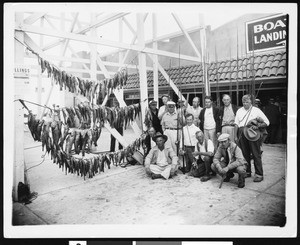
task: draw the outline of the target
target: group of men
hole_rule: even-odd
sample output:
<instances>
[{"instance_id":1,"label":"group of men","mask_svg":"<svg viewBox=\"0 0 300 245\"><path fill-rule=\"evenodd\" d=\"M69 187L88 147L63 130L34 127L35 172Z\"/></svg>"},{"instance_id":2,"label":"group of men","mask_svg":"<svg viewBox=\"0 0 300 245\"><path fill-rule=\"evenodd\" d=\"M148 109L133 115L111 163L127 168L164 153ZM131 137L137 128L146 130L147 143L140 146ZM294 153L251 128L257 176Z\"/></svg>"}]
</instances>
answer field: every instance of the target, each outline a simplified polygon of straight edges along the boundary
<instances>
[{"instance_id":1,"label":"group of men","mask_svg":"<svg viewBox=\"0 0 300 245\"><path fill-rule=\"evenodd\" d=\"M175 102L171 101L168 95L164 95L162 98L164 105L157 109L157 102L153 100L149 102L149 107L152 114L152 124L148 131L150 132L144 141L146 151L145 165L146 173L150 175L153 179L160 178L168 179L176 174L178 170L195 177L199 177L202 182L206 181L217 174L222 176L225 182L227 182L234 177L234 172L238 173L238 187L243 188L245 185L245 178L251 177L251 158L254 162L255 175L253 181L258 182L263 181L262 152L262 145L267 127L270 123L265 114L257 107L252 104L252 99L251 95L244 95L242 98L243 107L239 108L231 103L230 95L224 94L222 98L223 106L219 108L213 105L212 97L208 96L205 97L205 108L200 108L200 98L194 97L192 106L182 100L179 100L177 109Z\"/></svg>"}]
</instances>

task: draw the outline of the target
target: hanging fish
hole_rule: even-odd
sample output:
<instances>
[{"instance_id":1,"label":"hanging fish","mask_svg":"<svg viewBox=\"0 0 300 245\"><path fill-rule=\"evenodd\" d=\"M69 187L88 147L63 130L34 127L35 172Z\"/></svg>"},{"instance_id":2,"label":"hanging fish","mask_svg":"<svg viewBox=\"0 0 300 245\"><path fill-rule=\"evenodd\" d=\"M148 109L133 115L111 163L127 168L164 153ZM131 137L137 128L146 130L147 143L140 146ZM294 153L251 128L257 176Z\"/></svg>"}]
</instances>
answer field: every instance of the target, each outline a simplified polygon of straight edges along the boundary
<instances>
[{"instance_id":1,"label":"hanging fish","mask_svg":"<svg viewBox=\"0 0 300 245\"><path fill-rule=\"evenodd\" d=\"M65 151L67 155L70 155L71 151L73 145L75 140L76 132L73 130L70 134L66 139L66 149Z\"/></svg>"},{"instance_id":2,"label":"hanging fish","mask_svg":"<svg viewBox=\"0 0 300 245\"><path fill-rule=\"evenodd\" d=\"M80 131L76 131L76 133L74 143L74 148L75 154L79 154L81 149L81 135Z\"/></svg>"}]
</instances>

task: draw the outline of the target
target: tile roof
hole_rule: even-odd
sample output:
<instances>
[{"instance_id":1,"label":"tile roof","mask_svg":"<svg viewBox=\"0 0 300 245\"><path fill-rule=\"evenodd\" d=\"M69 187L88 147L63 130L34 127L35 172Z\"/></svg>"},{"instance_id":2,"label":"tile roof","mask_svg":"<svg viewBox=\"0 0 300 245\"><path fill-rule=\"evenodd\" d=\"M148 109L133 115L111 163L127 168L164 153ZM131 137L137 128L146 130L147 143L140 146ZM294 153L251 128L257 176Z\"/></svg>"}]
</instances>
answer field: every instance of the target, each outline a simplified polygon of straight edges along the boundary
<instances>
[{"instance_id":1,"label":"tile roof","mask_svg":"<svg viewBox=\"0 0 300 245\"><path fill-rule=\"evenodd\" d=\"M286 76L286 51L279 52L266 54L256 54L254 58L250 57L240 58L237 63L237 59L228 60L210 64L208 68L208 78L210 82L215 82L218 80L219 82L226 81L231 79L236 80L236 78L241 79L245 79L254 77L259 78ZM180 77L182 84L193 84L203 82L203 72L201 63L196 65L192 65L179 67L175 67L165 70L172 81L176 84L180 84ZM129 74L127 82L123 89L128 89L139 88L139 76L136 74ZM148 87L153 87L153 71L147 71L147 79ZM168 82L159 71L158 77L159 81L159 86L163 86L168 85Z\"/></svg>"}]
</instances>

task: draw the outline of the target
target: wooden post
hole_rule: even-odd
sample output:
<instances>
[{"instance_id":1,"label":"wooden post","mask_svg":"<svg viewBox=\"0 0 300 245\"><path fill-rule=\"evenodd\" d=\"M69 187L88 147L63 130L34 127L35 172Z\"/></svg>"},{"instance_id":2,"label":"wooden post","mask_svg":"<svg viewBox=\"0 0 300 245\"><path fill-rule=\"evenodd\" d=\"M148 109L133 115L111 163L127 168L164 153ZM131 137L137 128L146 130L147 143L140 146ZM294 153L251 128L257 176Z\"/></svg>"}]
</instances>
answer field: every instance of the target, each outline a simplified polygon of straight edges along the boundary
<instances>
[{"instance_id":1,"label":"wooden post","mask_svg":"<svg viewBox=\"0 0 300 245\"><path fill-rule=\"evenodd\" d=\"M145 110L148 104L148 88L147 83L146 62L146 55L143 51L138 54L139 66L139 74L140 86L141 114L141 120L144 122L145 116ZM142 13L137 13L137 29L138 45L141 47L145 47L144 27L144 23L143 18L144 14ZM146 126L142 123L142 130L146 130Z\"/></svg>"},{"instance_id":2,"label":"wooden post","mask_svg":"<svg viewBox=\"0 0 300 245\"><path fill-rule=\"evenodd\" d=\"M153 88L154 100L158 102L159 98L158 87L158 57L157 55L153 55ZM153 39L155 40L157 37L157 18L156 13L153 13L152 15L153 33ZM157 49L158 48L157 43L157 41L154 41L153 44L153 49ZM157 108L159 107L159 103L157 103Z\"/></svg>"},{"instance_id":3,"label":"wooden post","mask_svg":"<svg viewBox=\"0 0 300 245\"><path fill-rule=\"evenodd\" d=\"M24 182L25 177L24 176L24 116L24 112L21 104L17 100L14 104L15 109L14 118L15 121L14 126L14 157L13 180L13 200L18 201L18 182ZM15 64L24 64L24 48L22 44L15 40ZM14 98L15 100L23 98L22 87L24 83L24 79L15 78L15 94ZM16 22L22 23L24 17L23 13L17 12L15 16L16 16ZM22 42L24 42L24 36L23 32L15 31L16 38Z\"/></svg>"}]
</instances>

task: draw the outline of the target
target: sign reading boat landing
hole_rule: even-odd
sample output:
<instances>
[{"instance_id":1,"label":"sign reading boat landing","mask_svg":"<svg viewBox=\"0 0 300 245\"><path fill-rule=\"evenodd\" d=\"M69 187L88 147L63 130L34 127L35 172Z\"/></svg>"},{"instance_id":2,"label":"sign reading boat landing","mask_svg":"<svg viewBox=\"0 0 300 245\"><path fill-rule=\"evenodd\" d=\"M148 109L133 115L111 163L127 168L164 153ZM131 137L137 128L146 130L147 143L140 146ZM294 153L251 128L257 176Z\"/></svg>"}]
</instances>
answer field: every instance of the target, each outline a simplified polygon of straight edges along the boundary
<instances>
[{"instance_id":1,"label":"sign reading boat landing","mask_svg":"<svg viewBox=\"0 0 300 245\"><path fill-rule=\"evenodd\" d=\"M280 48L284 48L286 46L287 26L287 21L288 15L276 15L274 16L268 17L260 19L254 21L246 22L246 45L247 53L263 51L271 50Z\"/></svg>"}]
</instances>

